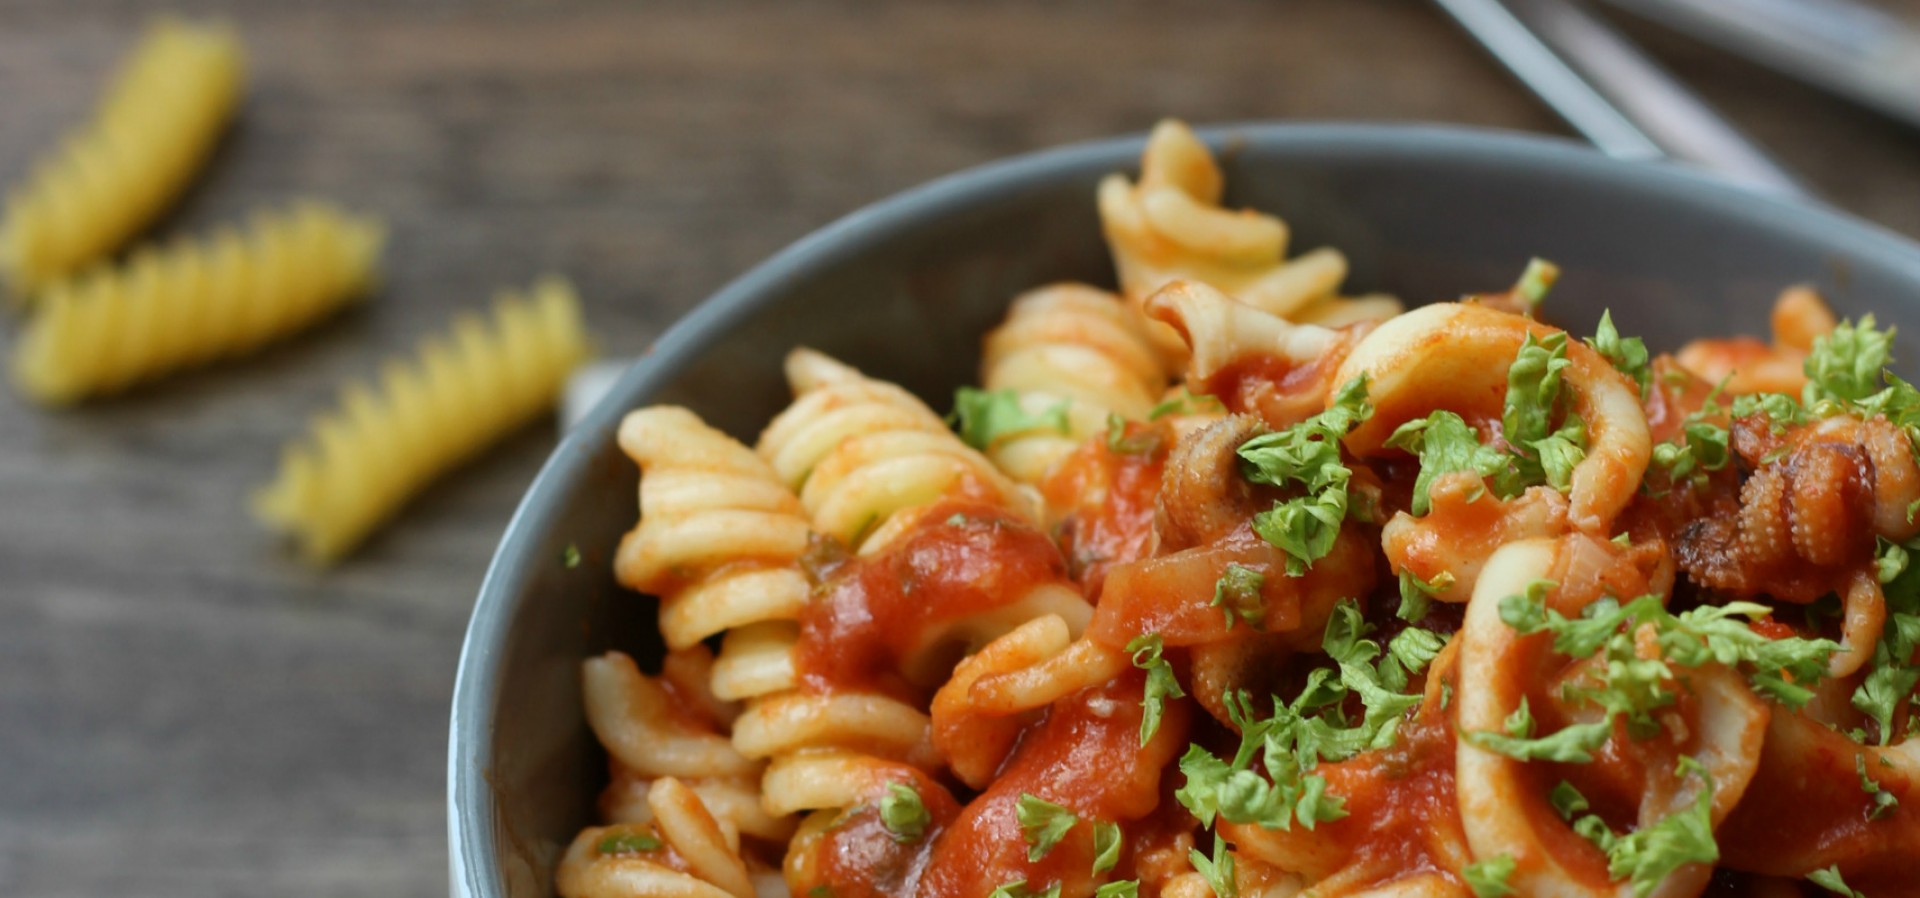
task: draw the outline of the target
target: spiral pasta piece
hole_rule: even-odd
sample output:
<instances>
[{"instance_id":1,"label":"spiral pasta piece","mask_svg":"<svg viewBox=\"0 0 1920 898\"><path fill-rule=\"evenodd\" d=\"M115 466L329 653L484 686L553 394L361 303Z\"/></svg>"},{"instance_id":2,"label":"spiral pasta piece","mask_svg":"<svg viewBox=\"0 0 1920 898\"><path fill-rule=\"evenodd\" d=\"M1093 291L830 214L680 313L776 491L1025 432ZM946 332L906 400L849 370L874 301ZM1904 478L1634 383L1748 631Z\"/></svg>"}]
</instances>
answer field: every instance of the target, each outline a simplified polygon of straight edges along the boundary
<instances>
[{"instance_id":1,"label":"spiral pasta piece","mask_svg":"<svg viewBox=\"0 0 1920 898\"><path fill-rule=\"evenodd\" d=\"M1005 321L986 337L981 379L988 391L1012 390L1029 414L1039 414L1065 403L1067 432L1041 430L1018 433L987 447L988 456L1016 480L1033 484L1082 441L1106 430L1110 414L1134 421L1147 417L1168 385L1153 348L1119 298L1082 284L1059 284L1033 290L1016 298Z\"/></svg>"},{"instance_id":2,"label":"spiral pasta piece","mask_svg":"<svg viewBox=\"0 0 1920 898\"><path fill-rule=\"evenodd\" d=\"M796 618L812 587L794 563L807 548L809 527L799 500L781 483L770 466L750 450L681 407L658 406L631 412L620 425L618 443L641 470L639 523L622 540L615 561L616 576L624 586L660 597L660 629L671 649L684 649L731 628Z\"/></svg>"},{"instance_id":3,"label":"spiral pasta piece","mask_svg":"<svg viewBox=\"0 0 1920 898\"><path fill-rule=\"evenodd\" d=\"M496 302L490 320L464 314L456 318L450 332L423 340L412 359L389 361L377 391L355 382L343 389L338 410L315 417L309 436L286 447L277 478L254 495L255 513L263 522L296 535L308 560L321 564L342 556L435 477L475 455L552 406L569 372L589 354L577 296L565 281L555 278L538 282L527 296L505 294Z\"/></svg>"},{"instance_id":4,"label":"spiral pasta piece","mask_svg":"<svg viewBox=\"0 0 1920 898\"><path fill-rule=\"evenodd\" d=\"M745 757L772 760L763 784L765 806L776 813L844 808L888 784L938 769L941 762L931 743L929 717L908 694L944 681L954 654L978 647L1033 618L1055 614L1083 629L1092 611L1064 574L1058 551L1030 524L1036 514L1031 496L950 432L943 421L904 389L865 376L820 354L802 350L788 357L788 375L798 397L763 433L757 451L785 485L795 488L816 532L853 551L847 572L830 576L798 626L756 624L729 630L716 669L716 691L750 699L733 730L734 747ZM945 548L973 540L1037 542L1051 558L1008 580L969 581L937 562ZM915 608L912 631L885 633L883 643L851 644L834 616L846 608L853 620L869 620L901 603L944 602L945 612ZM802 652L824 650L865 658L862 669L888 669L881 682L822 671L800 678ZM917 584L911 593L895 588L900 581Z\"/></svg>"},{"instance_id":5,"label":"spiral pasta piece","mask_svg":"<svg viewBox=\"0 0 1920 898\"><path fill-rule=\"evenodd\" d=\"M792 834L792 820L765 812L760 802L759 777L763 766L738 754L719 720L698 725L704 714L683 704L689 690L704 688L704 683L683 681L672 691L641 672L629 656L615 651L587 660L582 667L583 696L589 724L610 757L616 777L602 798L602 811L612 823L645 823L654 822L656 791L664 780L671 777L691 788L717 817L734 831L777 840Z\"/></svg>"},{"instance_id":6,"label":"spiral pasta piece","mask_svg":"<svg viewBox=\"0 0 1920 898\"><path fill-rule=\"evenodd\" d=\"M90 124L70 136L59 150L41 159L26 182L10 193L0 229L0 262L16 294L29 295L117 248L147 226L179 196L208 155L225 124L231 119L242 91L243 61L238 39L229 27L164 18L153 24L120 69Z\"/></svg>"},{"instance_id":7,"label":"spiral pasta piece","mask_svg":"<svg viewBox=\"0 0 1920 898\"><path fill-rule=\"evenodd\" d=\"M258 214L244 232L225 230L208 239L139 251L124 266L101 268L48 289L23 335L13 363L16 383L30 396L44 404L62 404L115 391L174 371L252 352L271 341L288 336L365 294L373 283L384 232L378 222L310 201L283 211Z\"/></svg>"},{"instance_id":8,"label":"spiral pasta piece","mask_svg":"<svg viewBox=\"0 0 1920 898\"><path fill-rule=\"evenodd\" d=\"M1318 319L1340 323L1400 311L1397 300L1375 295L1351 304L1337 295L1348 271L1347 259L1337 249L1319 248L1287 260L1288 227L1280 218L1250 210L1233 211L1222 207L1223 175L1207 148L1184 123L1169 118L1155 126L1143 154L1139 181L1130 184L1123 175L1110 175L1098 188L1098 204L1104 232L1113 253L1123 293L1137 306L1172 280L1199 280L1271 315L1292 318L1304 313ZM1183 349L1170 330L1150 325L1152 339L1175 368Z\"/></svg>"},{"instance_id":9,"label":"spiral pasta piece","mask_svg":"<svg viewBox=\"0 0 1920 898\"><path fill-rule=\"evenodd\" d=\"M1073 640L1073 629L1061 616L1050 614L1035 618L997 638L960 663L930 703L934 745L956 776L975 789L985 788L1039 710L1072 693L1113 680L1128 667L1127 655L1090 640Z\"/></svg>"},{"instance_id":10,"label":"spiral pasta piece","mask_svg":"<svg viewBox=\"0 0 1920 898\"><path fill-rule=\"evenodd\" d=\"M1188 353L1184 377L1189 390L1218 397L1230 409L1258 414L1270 427L1284 428L1322 410L1336 385L1336 371L1362 329L1338 330L1311 324L1299 324L1237 301L1201 281L1175 281L1149 297L1142 306L1149 317L1170 327Z\"/></svg>"},{"instance_id":11,"label":"spiral pasta piece","mask_svg":"<svg viewBox=\"0 0 1920 898\"><path fill-rule=\"evenodd\" d=\"M725 829L694 790L673 777L659 779L648 797L654 820L650 826L621 825L585 828L576 838L562 860L556 875L556 891L566 898L755 898L755 881L740 850L738 834Z\"/></svg>"},{"instance_id":12,"label":"spiral pasta piece","mask_svg":"<svg viewBox=\"0 0 1920 898\"><path fill-rule=\"evenodd\" d=\"M871 379L823 354L801 348L788 355L786 371L798 397L762 434L757 449L789 487L796 490L817 531L862 552L878 551L907 519L898 513L950 496L973 496L1017 509L1029 520L1038 518L1034 500L980 454L954 436L941 417L899 386Z\"/></svg>"}]
</instances>

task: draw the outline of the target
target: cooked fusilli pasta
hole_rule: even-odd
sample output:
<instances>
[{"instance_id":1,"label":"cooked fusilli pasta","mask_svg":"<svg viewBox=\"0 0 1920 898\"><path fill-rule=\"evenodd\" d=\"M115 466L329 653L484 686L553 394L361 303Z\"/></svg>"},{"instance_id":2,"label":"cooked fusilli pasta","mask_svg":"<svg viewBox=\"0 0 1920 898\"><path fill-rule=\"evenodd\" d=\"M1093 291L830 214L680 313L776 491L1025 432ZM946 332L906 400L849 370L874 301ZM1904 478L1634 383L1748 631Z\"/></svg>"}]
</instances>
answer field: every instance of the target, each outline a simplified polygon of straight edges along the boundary
<instances>
[{"instance_id":1,"label":"cooked fusilli pasta","mask_svg":"<svg viewBox=\"0 0 1920 898\"><path fill-rule=\"evenodd\" d=\"M1291 293L1273 286L1329 263L1324 256L1279 274L1278 221L1219 210L1219 170L1181 127L1157 131L1138 189L1118 181L1126 208L1106 218L1131 305L1088 287L1054 285L1023 295L985 343L984 391L961 391L953 426L905 391L805 349L787 360L795 398L750 452L678 408L647 408L630 416L621 441L642 468L641 518L616 563L622 581L661 598L666 681L710 684L652 688L622 655L588 662L589 721L612 757L602 816L631 827L666 818L654 795L698 794L720 824L706 862L621 859L629 894L719 894L779 858L786 894L939 898L1489 898L1695 898L1707 894L1797 894L1800 879L1839 894L1920 897L1920 547L1920 389L1883 374L1892 338L1869 320L1837 323L1810 291L1792 291L1776 310L1771 374L1801 394L1732 394L1602 322L1585 341L1540 320L1545 281L1402 313L1384 301L1330 299L1337 277ZM567 898L604 894L607 832L589 827L561 866ZM1139 328L1145 321L1179 344L1172 390ZM1703 372L1753 360L1696 343ZM1132 244L1126 214L1179 227ZM752 839L808 810L789 838ZM710 669L704 643L725 630Z\"/></svg>"},{"instance_id":2,"label":"cooked fusilli pasta","mask_svg":"<svg viewBox=\"0 0 1920 898\"><path fill-rule=\"evenodd\" d=\"M1348 273L1348 260L1336 249L1320 248L1286 259L1290 228L1278 217L1249 210L1233 211L1221 206L1225 180L1207 148L1185 124L1171 119L1158 124L1149 138L1137 183L1115 174L1101 183L1097 197L1103 228L1113 253L1122 291L1136 306L1170 281L1199 281L1272 315L1334 326L1395 315L1402 309L1397 300L1379 294L1348 300L1337 294ZM1171 332L1155 324L1148 332L1176 371L1183 347Z\"/></svg>"},{"instance_id":3,"label":"cooked fusilli pasta","mask_svg":"<svg viewBox=\"0 0 1920 898\"><path fill-rule=\"evenodd\" d=\"M986 336L981 380L988 391L1011 391L1016 403L1040 424L999 434L984 449L995 464L1021 483L1039 482L1051 467L1091 435L1105 432L1113 415L1130 420L1146 419L1168 386L1150 343L1119 297L1081 284L1059 284L1032 291L1015 299L1005 321Z\"/></svg>"},{"instance_id":4,"label":"cooked fusilli pasta","mask_svg":"<svg viewBox=\"0 0 1920 898\"><path fill-rule=\"evenodd\" d=\"M243 60L237 36L225 25L197 24L169 18L156 22L124 63L89 125L70 136L60 149L39 162L26 182L10 192L0 230L0 264L17 295L30 295L118 248L151 223L188 185L232 115L242 92Z\"/></svg>"},{"instance_id":5,"label":"cooked fusilli pasta","mask_svg":"<svg viewBox=\"0 0 1920 898\"><path fill-rule=\"evenodd\" d=\"M588 346L576 295L566 282L551 278L537 283L528 295L503 294L488 320L467 314L456 318L449 333L425 338L411 359L388 362L377 390L355 382L343 389L339 409L314 418L310 436L287 446L276 479L255 494L255 512L264 522L295 535L307 559L322 564L345 554L430 481L530 421L554 402L568 373L587 356Z\"/></svg>"},{"instance_id":6,"label":"cooked fusilli pasta","mask_svg":"<svg viewBox=\"0 0 1920 898\"><path fill-rule=\"evenodd\" d=\"M99 268L48 289L25 329L13 360L15 380L26 394L45 404L61 404L108 393L184 368L248 353L317 321L370 290L384 235L381 224L311 201L280 211L259 213L244 231L224 230L209 239L138 251L123 265Z\"/></svg>"}]
</instances>

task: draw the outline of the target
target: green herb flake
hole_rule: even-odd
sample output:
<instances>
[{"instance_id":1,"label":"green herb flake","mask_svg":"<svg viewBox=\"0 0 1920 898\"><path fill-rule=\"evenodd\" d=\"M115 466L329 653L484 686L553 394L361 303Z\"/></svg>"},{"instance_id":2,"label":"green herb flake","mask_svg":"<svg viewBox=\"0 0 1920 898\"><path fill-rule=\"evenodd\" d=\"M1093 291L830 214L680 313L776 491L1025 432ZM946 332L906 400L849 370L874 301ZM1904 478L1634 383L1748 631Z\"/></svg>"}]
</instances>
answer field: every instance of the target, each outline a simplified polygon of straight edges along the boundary
<instances>
[{"instance_id":1,"label":"green herb flake","mask_svg":"<svg viewBox=\"0 0 1920 898\"><path fill-rule=\"evenodd\" d=\"M1594 337L1586 342L1599 354L1637 385L1643 399L1647 396L1650 386L1649 354L1643 339L1636 337L1623 339L1616 330L1608 310L1603 312Z\"/></svg>"},{"instance_id":2,"label":"green herb flake","mask_svg":"<svg viewBox=\"0 0 1920 898\"><path fill-rule=\"evenodd\" d=\"M1224 411L1224 405L1215 397L1205 394L1195 394L1190 389L1182 387L1182 395L1170 398L1158 404L1151 409L1148 416L1148 421L1155 421L1170 415L1183 415L1214 411Z\"/></svg>"},{"instance_id":3,"label":"green herb flake","mask_svg":"<svg viewBox=\"0 0 1920 898\"><path fill-rule=\"evenodd\" d=\"M1572 821L1577 814L1589 810L1589 802L1569 781L1561 780L1549 794L1549 801L1561 818L1566 821Z\"/></svg>"},{"instance_id":4,"label":"green herb flake","mask_svg":"<svg viewBox=\"0 0 1920 898\"><path fill-rule=\"evenodd\" d=\"M1096 889L1094 894L1095 898L1138 898L1139 884L1137 880L1123 880L1102 884Z\"/></svg>"},{"instance_id":5,"label":"green herb flake","mask_svg":"<svg viewBox=\"0 0 1920 898\"><path fill-rule=\"evenodd\" d=\"M1078 816L1066 808L1023 791L1016 802L1016 819L1028 848L1027 858L1031 862L1037 862L1051 852L1078 821Z\"/></svg>"},{"instance_id":6,"label":"green herb flake","mask_svg":"<svg viewBox=\"0 0 1920 898\"><path fill-rule=\"evenodd\" d=\"M1237 619L1256 630L1263 630L1265 626L1265 609L1263 592L1264 576L1258 569L1229 562L1216 582L1214 594L1210 604L1223 610L1227 627L1230 631Z\"/></svg>"},{"instance_id":7,"label":"green herb flake","mask_svg":"<svg viewBox=\"0 0 1920 898\"><path fill-rule=\"evenodd\" d=\"M1687 756L1680 761L1683 769L1689 769L1703 778L1703 786L1691 806L1667 815L1655 823L1618 838L1609 850L1609 873L1613 878L1629 880L1637 898L1645 898L1674 871L1691 863L1713 864L1720 856L1713 834L1711 815L1713 784L1696 761Z\"/></svg>"},{"instance_id":8,"label":"green herb flake","mask_svg":"<svg viewBox=\"0 0 1920 898\"><path fill-rule=\"evenodd\" d=\"M1506 454L1490 446L1483 445L1474 431L1457 413L1438 409L1425 417L1406 422L1396 429L1385 442L1386 446L1406 450L1420 459L1420 469L1415 482L1410 510L1415 517L1425 516L1431 509L1430 489L1433 482L1443 475L1458 472L1470 472L1485 478L1498 476L1509 467L1510 460Z\"/></svg>"},{"instance_id":9,"label":"green herb flake","mask_svg":"<svg viewBox=\"0 0 1920 898\"><path fill-rule=\"evenodd\" d=\"M1555 264L1542 258L1534 257L1529 260L1514 288L1514 292L1525 304L1528 316L1532 317L1560 276L1562 270Z\"/></svg>"},{"instance_id":10,"label":"green herb flake","mask_svg":"<svg viewBox=\"0 0 1920 898\"><path fill-rule=\"evenodd\" d=\"M881 798L878 806L880 818L883 826L897 843L907 844L920 841L931 822L931 817L917 791L907 783L888 783L886 795Z\"/></svg>"},{"instance_id":11,"label":"green herb flake","mask_svg":"<svg viewBox=\"0 0 1920 898\"><path fill-rule=\"evenodd\" d=\"M1189 860L1194 870L1200 873L1212 889L1217 898L1239 898L1236 877L1234 858L1228 850L1224 840L1216 836L1211 859L1196 848L1190 849Z\"/></svg>"},{"instance_id":12,"label":"green herb flake","mask_svg":"<svg viewBox=\"0 0 1920 898\"><path fill-rule=\"evenodd\" d=\"M1563 371L1570 363L1566 356L1567 336L1564 332L1554 332L1542 337L1528 334L1509 368L1508 385L1502 419L1502 434L1511 445L1528 445L1546 438L1551 432L1551 420L1562 389Z\"/></svg>"},{"instance_id":13,"label":"green herb flake","mask_svg":"<svg viewBox=\"0 0 1920 898\"><path fill-rule=\"evenodd\" d=\"M1185 696L1169 662L1163 656L1163 640L1158 634L1143 634L1130 641L1125 650L1131 654L1133 666L1148 672L1142 701L1143 713L1139 741L1144 746L1158 730L1167 699L1177 699Z\"/></svg>"},{"instance_id":14,"label":"green herb flake","mask_svg":"<svg viewBox=\"0 0 1920 898\"><path fill-rule=\"evenodd\" d=\"M1129 423L1117 413L1109 413L1107 421L1106 445L1109 451L1118 455L1127 455L1150 456L1162 449L1163 441L1158 432L1149 429L1129 435Z\"/></svg>"},{"instance_id":15,"label":"green herb flake","mask_svg":"<svg viewBox=\"0 0 1920 898\"><path fill-rule=\"evenodd\" d=\"M1434 577L1432 581L1424 581L1407 569L1402 569L1398 575L1400 600L1396 615L1401 620L1418 623L1430 610L1432 598L1453 586L1456 581L1450 572L1443 571Z\"/></svg>"},{"instance_id":16,"label":"green herb flake","mask_svg":"<svg viewBox=\"0 0 1920 898\"><path fill-rule=\"evenodd\" d=\"M987 898L1057 898L1061 895L1062 887L1061 883L1056 883L1041 891L1034 891L1028 887L1027 881L1023 879L999 885L989 894Z\"/></svg>"},{"instance_id":17,"label":"green herb flake","mask_svg":"<svg viewBox=\"0 0 1920 898\"><path fill-rule=\"evenodd\" d=\"M1071 403L1062 400L1037 412L1030 412L1018 392L1010 389L990 391L963 386L956 392L953 409L948 419L956 428L962 440L976 449L984 450L1005 439L1024 434L1047 431L1070 435L1071 429L1067 413Z\"/></svg>"},{"instance_id":18,"label":"green herb flake","mask_svg":"<svg viewBox=\"0 0 1920 898\"><path fill-rule=\"evenodd\" d=\"M1873 316L1868 314L1857 322L1843 321L1830 333L1816 338L1804 366L1808 381L1802 396L1803 405L1811 408L1824 401L1845 403L1865 400L1879 389L1883 370L1890 361L1894 328L1878 330Z\"/></svg>"},{"instance_id":19,"label":"green herb flake","mask_svg":"<svg viewBox=\"0 0 1920 898\"><path fill-rule=\"evenodd\" d=\"M1091 869L1093 874L1100 874L1113 869L1119 861L1123 840L1123 834L1119 824L1109 821L1104 821L1094 824L1094 858Z\"/></svg>"},{"instance_id":20,"label":"green herb flake","mask_svg":"<svg viewBox=\"0 0 1920 898\"><path fill-rule=\"evenodd\" d=\"M1461 734L1470 743L1480 748L1525 761L1542 760L1564 763L1590 763L1593 759L1592 754L1612 736L1613 728L1611 716L1591 723L1570 725L1551 735L1537 738L1533 735L1536 724L1525 697L1504 722L1504 733L1485 731L1466 731Z\"/></svg>"},{"instance_id":21,"label":"green herb flake","mask_svg":"<svg viewBox=\"0 0 1920 898\"><path fill-rule=\"evenodd\" d=\"M663 847L663 843L657 838L647 833L622 833L605 837L597 845L598 853L604 855L621 855L655 851Z\"/></svg>"},{"instance_id":22,"label":"green herb flake","mask_svg":"<svg viewBox=\"0 0 1920 898\"><path fill-rule=\"evenodd\" d=\"M1348 512L1350 470L1341 460L1339 439L1373 412L1366 400L1367 381L1364 375L1342 386L1326 410L1285 430L1254 436L1239 447L1243 475L1249 482L1304 489L1304 495L1282 501L1255 516L1252 527L1258 536L1287 553L1287 574L1298 577L1330 551Z\"/></svg>"},{"instance_id":23,"label":"green herb flake","mask_svg":"<svg viewBox=\"0 0 1920 898\"><path fill-rule=\"evenodd\" d=\"M1858 754L1855 759L1861 790L1871 797L1873 805L1868 814L1868 820L1879 820L1898 807L1899 801L1892 791L1885 788L1869 774L1866 765L1866 754Z\"/></svg>"},{"instance_id":24,"label":"green herb flake","mask_svg":"<svg viewBox=\"0 0 1920 898\"><path fill-rule=\"evenodd\" d=\"M1508 882L1516 867L1516 860L1511 855L1500 855L1469 864L1461 873L1476 898L1502 898L1515 894L1516 890Z\"/></svg>"},{"instance_id":25,"label":"green herb flake","mask_svg":"<svg viewBox=\"0 0 1920 898\"><path fill-rule=\"evenodd\" d=\"M1849 887L1843 879L1836 864L1832 866L1809 873L1806 878L1811 882L1828 891L1852 898L1867 898L1864 894Z\"/></svg>"}]
</instances>

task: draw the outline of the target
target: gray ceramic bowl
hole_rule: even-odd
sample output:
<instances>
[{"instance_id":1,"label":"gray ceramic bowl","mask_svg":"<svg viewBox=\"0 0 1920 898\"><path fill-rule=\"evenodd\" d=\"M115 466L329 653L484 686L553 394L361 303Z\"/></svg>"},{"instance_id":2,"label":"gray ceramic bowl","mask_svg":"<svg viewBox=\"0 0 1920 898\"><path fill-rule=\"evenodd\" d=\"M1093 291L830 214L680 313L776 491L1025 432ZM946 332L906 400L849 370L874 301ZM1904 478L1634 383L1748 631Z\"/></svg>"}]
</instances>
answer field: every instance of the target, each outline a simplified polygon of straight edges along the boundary
<instances>
[{"instance_id":1,"label":"gray ceramic bowl","mask_svg":"<svg viewBox=\"0 0 1920 898\"><path fill-rule=\"evenodd\" d=\"M785 404L779 361L792 345L810 345L903 384L944 410L955 387L973 379L980 337L1022 289L1063 278L1112 283L1093 202L1095 183L1108 172L1135 169L1144 138L1133 137L1038 153L954 175L861 210L797 243L734 282L669 331L558 448L521 503L482 586L461 659L451 724L449 810L453 894L473 898L543 898L552 894L551 869L576 830L589 823L606 767L582 716L578 676L580 659L616 646L642 657L658 650L650 602L617 587L608 569L617 540L636 518L636 473L614 444L615 427L625 410L657 401L683 404L746 440ZM1352 287L1391 292L1417 304L1506 286L1532 254L1557 260L1567 272L1549 301L1549 317L1584 333L1608 306L1624 333L1645 335L1657 351L1699 334L1765 333L1771 298L1787 283L1815 281L1845 314L1874 311L1909 334L1920 329L1920 247L1868 225L1821 209L1752 195L1701 176L1665 167L1617 163L1566 142L1447 128L1350 125L1250 125L1203 132L1222 154L1231 204L1275 211L1294 227L1294 247L1338 246L1353 260Z\"/></svg>"}]
</instances>

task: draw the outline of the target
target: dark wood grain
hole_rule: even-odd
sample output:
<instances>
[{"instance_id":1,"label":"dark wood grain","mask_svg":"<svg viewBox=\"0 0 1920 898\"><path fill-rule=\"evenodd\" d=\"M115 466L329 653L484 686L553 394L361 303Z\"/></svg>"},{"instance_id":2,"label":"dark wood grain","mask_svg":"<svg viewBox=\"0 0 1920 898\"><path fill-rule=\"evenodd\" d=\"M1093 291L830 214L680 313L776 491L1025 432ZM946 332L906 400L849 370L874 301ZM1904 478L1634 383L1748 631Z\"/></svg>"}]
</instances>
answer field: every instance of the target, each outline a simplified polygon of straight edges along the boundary
<instances>
[{"instance_id":1,"label":"dark wood grain","mask_svg":"<svg viewBox=\"0 0 1920 898\"><path fill-rule=\"evenodd\" d=\"M280 444L347 379L505 285L560 270L579 284L604 352L633 354L702 296L783 244L871 199L964 166L1048 144L1142 129L1166 113L1201 121L1265 118L1421 119L1557 132L1558 124L1425 4L1408 0L917 5L540 3L491 4L332 2L220 6L242 27L253 58L250 97L212 170L160 232L191 233L294 194L315 193L386 217L393 229L384 287L368 305L255 359L196 373L80 410L46 414L0 391L0 895L434 895L445 894L444 757L447 708L461 633L482 571L516 500L554 440L542 425L436 486L346 564L324 574L305 570L245 515L247 492L270 475ZM1913 235L1920 229L1920 139L1913 133L1677 38L1634 27L1663 58L1841 205ZM98 83L151 9L147 3L0 0L0 178L11 179L90 107Z\"/></svg>"}]
</instances>

